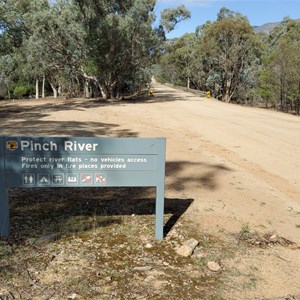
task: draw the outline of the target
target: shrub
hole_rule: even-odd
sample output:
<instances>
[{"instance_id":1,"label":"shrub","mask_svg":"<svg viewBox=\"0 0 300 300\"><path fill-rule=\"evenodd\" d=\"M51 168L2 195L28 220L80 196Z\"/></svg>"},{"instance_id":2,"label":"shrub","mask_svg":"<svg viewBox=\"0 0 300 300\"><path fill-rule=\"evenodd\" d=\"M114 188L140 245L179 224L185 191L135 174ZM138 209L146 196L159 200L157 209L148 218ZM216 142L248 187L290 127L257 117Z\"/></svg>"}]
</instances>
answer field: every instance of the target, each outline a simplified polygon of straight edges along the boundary
<instances>
[{"instance_id":1,"label":"shrub","mask_svg":"<svg viewBox=\"0 0 300 300\"><path fill-rule=\"evenodd\" d=\"M34 91L34 89L32 85L27 83L19 82L21 83L17 83L13 90L13 95L18 98L31 95Z\"/></svg>"}]
</instances>

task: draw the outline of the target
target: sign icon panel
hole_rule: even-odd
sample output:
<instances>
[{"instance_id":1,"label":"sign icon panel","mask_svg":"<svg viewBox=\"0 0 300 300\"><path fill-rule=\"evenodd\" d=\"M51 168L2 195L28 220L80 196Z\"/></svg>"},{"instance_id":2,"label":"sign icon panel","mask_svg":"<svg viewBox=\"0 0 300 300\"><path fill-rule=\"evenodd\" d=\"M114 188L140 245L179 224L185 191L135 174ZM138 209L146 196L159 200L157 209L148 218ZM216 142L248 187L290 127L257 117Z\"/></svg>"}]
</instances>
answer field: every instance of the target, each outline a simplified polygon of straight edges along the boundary
<instances>
[{"instance_id":1,"label":"sign icon panel","mask_svg":"<svg viewBox=\"0 0 300 300\"><path fill-rule=\"evenodd\" d=\"M80 176L80 180L81 184L87 185L91 185L93 184L92 175L93 174L87 174L81 173Z\"/></svg>"},{"instance_id":2,"label":"sign icon panel","mask_svg":"<svg viewBox=\"0 0 300 300\"><path fill-rule=\"evenodd\" d=\"M67 184L78 184L78 174L73 174L73 173L71 174L67 174L66 178Z\"/></svg>"},{"instance_id":3,"label":"sign icon panel","mask_svg":"<svg viewBox=\"0 0 300 300\"><path fill-rule=\"evenodd\" d=\"M96 173L94 178L95 184L107 185L106 184L106 174L104 173Z\"/></svg>"},{"instance_id":4,"label":"sign icon panel","mask_svg":"<svg viewBox=\"0 0 300 300\"><path fill-rule=\"evenodd\" d=\"M49 174L38 174L37 177L37 181L39 185L49 185L50 183L50 178Z\"/></svg>"},{"instance_id":5,"label":"sign icon panel","mask_svg":"<svg viewBox=\"0 0 300 300\"><path fill-rule=\"evenodd\" d=\"M52 180L53 182L53 184L64 184L64 174L53 174Z\"/></svg>"},{"instance_id":6,"label":"sign icon panel","mask_svg":"<svg viewBox=\"0 0 300 300\"><path fill-rule=\"evenodd\" d=\"M27 174L22 174L22 179L23 185L35 185L35 174L29 174L25 173Z\"/></svg>"}]
</instances>

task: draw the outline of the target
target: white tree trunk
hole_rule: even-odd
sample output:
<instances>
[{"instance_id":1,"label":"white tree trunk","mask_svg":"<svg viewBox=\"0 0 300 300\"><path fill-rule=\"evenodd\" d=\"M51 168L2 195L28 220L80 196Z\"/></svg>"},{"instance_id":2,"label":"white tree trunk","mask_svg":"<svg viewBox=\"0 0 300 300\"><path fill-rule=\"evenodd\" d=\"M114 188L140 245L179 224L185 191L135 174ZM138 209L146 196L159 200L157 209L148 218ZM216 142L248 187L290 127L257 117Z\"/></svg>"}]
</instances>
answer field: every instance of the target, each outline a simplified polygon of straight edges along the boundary
<instances>
[{"instance_id":1,"label":"white tree trunk","mask_svg":"<svg viewBox=\"0 0 300 300\"><path fill-rule=\"evenodd\" d=\"M99 83L99 87L102 97L105 99L107 99L108 95L107 94L100 84Z\"/></svg>"},{"instance_id":2,"label":"white tree trunk","mask_svg":"<svg viewBox=\"0 0 300 300\"><path fill-rule=\"evenodd\" d=\"M51 87L53 91L53 95L55 99L56 99L58 95L58 91L56 87L55 87L53 83L50 82Z\"/></svg>"},{"instance_id":3,"label":"white tree trunk","mask_svg":"<svg viewBox=\"0 0 300 300\"><path fill-rule=\"evenodd\" d=\"M11 97L11 96L9 88L9 84L7 83L6 85L9 99L10 101Z\"/></svg>"},{"instance_id":4,"label":"white tree trunk","mask_svg":"<svg viewBox=\"0 0 300 300\"><path fill-rule=\"evenodd\" d=\"M86 79L85 81L84 96L86 98L90 98L89 85L89 80Z\"/></svg>"},{"instance_id":5,"label":"white tree trunk","mask_svg":"<svg viewBox=\"0 0 300 300\"><path fill-rule=\"evenodd\" d=\"M39 99L39 81L37 77L36 79L36 84L35 91L36 89L35 99Z\"/></svg>"},{"instance_id":6,"label":"white tree trunk","mask_svg":"<svg viewBox=\"0 0 300 300\"><path fill-rule=\"evenodd\" d=\"M58 96L62 96L63 92L63 89L61 85L60 84L57 91L58 95Z\"/></svg>"},{"instance_id":7,"label":"white tree trunk","mask_svg":"<svg viewBox=\"0 0 300 300\"><path fill-rule=\"evenodd\" d=\"M42 98L45 98L45 74L43 75L42 88Z\"/></svg>"}]
</instances>

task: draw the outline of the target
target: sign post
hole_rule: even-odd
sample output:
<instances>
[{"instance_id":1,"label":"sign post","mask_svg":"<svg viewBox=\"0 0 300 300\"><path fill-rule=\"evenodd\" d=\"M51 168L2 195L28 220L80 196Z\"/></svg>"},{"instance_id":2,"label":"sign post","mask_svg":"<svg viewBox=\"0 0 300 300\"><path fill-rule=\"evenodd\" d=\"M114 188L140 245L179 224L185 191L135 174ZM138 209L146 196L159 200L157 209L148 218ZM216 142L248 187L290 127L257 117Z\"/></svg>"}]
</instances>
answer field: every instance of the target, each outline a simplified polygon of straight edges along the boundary
<instances>
[{"instance_id":1,"label":"sign post","mask_svg":"<svg viewBox=\"0 0 300 300\"><path fill-rule=\"evenodd\" d=\"M156 219L155 238L158 240L162 240L163 238L164 233L163 232L164 222L163 217L164 219L164 202L165 186L164 181L165 183L165 155L166 151L165 147L165 143L160 143L159 146L158 152L162 154L157 158L159 159L158 164L159 165L161 169L159 173L158 174L158 184L156 187Z\"/></svg>"},{"instance_id":2,"label":"sign post","mask_svg":"<svg viewBox=\"0 0 300 300\"><path fill-rule=\"evenodd\" d=\"M164 194L165 162L166 142L165 138L106 138L44 137L6 137L0 137L0 230L1 236L9 236L9 214L7 193L6 189L10 187L32 188L39 187L126 187L135 186L156 187L156 215L155 238L159 240L163 239Z\"/></svg>"},{"instance_id":3,"label":"sign post","mask_svg":"<svg viewBox=\"0 0 300 300\"><path fill-rule=\"evenodd\" d=\"M8 237L9 235L9 210L8 199L7 190L5 182L5 168L4 147L4 137L0 136L0 236L3 237Z\"/></svg>"}]
</instances>

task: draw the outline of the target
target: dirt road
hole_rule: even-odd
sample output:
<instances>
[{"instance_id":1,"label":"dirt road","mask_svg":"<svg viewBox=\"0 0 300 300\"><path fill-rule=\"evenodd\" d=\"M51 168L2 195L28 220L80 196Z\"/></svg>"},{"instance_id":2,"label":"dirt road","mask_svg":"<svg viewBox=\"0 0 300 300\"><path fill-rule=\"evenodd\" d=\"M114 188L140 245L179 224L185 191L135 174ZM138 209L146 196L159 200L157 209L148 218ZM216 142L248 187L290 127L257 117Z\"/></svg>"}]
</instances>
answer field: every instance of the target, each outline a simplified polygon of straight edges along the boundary
<instances>
[{"instance_id":1,"label":"dirt road","mask_svg":"<svg viewBox=\"0 0 300 300\"><path fill-rule=\"evenodd\" d=\"M43 101L32 103L25 102L19 103L20 111L12 114L10 119L5 119L2 129L2 134L39 135L108 136L154 137L163 135L167 140L166 198L190 199L194 201L184 215L189 221L198 224L200 228L212 234L229 239L232 234L236 234L246 225L252 230L261 233L271 232L300 245L300 118L276 112L227 104L211 99L202 98L190 93L179 91L156 83L154 95L145 101L119 102L103 103L79 100L70 105L66 102L51 102ZM255 252L235 259L233 263L245 269L257 268L257 275L261 279L254 290L249 291L247 296L251 299L264 299L261 297L277 297L291 294L300 295L300 288L297 278L300 278L300 251L280 247L275 249ZM230 295L236 294L238 299L239 291L229 290Z\"/></svg>"}]
</instances>

